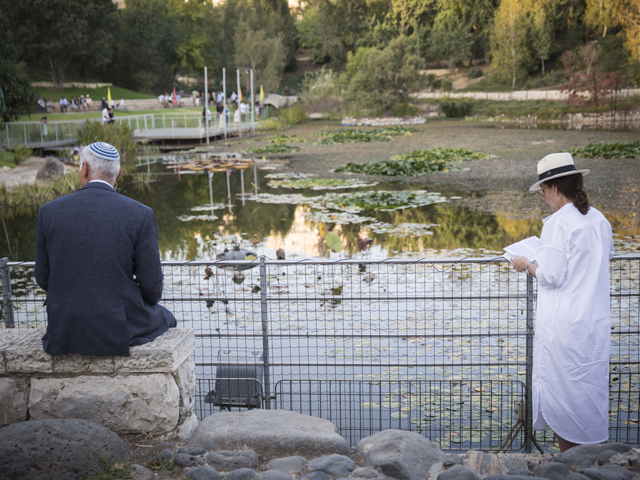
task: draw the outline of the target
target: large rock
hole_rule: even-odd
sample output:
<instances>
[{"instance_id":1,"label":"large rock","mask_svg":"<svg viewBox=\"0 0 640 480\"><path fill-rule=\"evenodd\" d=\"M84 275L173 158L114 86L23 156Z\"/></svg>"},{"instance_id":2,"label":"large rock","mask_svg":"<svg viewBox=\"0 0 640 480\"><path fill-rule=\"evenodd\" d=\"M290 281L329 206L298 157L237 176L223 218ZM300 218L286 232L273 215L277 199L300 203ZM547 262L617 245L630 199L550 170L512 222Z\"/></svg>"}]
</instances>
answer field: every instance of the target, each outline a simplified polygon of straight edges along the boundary
<instances>
[{"instance_id":1,"label":"large rock","mask_svg":"<svg viewBox=\"0 0 640 480\"><path fill-rule=\"evenodd\" d=\"M424 480L433 464L444 460L445 454L430 441L417 433L397 430L386 430L360 440L355 451L361 454L367 465L377 469L387 476L400 480Z\"/></svg>"},{"instance_id":2,"label":"large rock","mask_svg":"<svg viewBox=\"0 0 640 480\"><path fill-rule=\"evenodd\" d=\"M572 473L565 464L554 462L547 462L539 465L534 471L535 476L543 478L550 480L563 480Z\"/></svg>"},{"instance_id":3,"label":"large rock","mask_svg":"<svg viewBox=\"0 0 640 480\"><path fill-rule=\"evenodd\" d=\"M310 462L307 467L309 471L320 471L336 477L347 477L358 467L350 458L343 455L334 454L327 456L321 457Z\"/></svg>"},{"instance_id":4,"label":"large rock","mask_svg":"<svg viewBox=\"0 0 640 480\"><path fill-rule=\"evenodd\" d=\"M28 404L29 379L17 378L0 378L0 427L14 423L27 420Z\"/></svg>"},{"instance_id":5,"label":"large rock","mask_svg":"<svg viewBox=\"0 0 640 480\"><path fill-rule=\"evenodd\" d=\"M251 449L262 455L277 457L295 455L316 456L334 453L348 454L350 450L348 443L338 434L335 425L326 420L281 410L252 410L244 412L232 412L217 413L202 420L188 442L188 446L197 446L210 450L237 449Z\"/></svg>"},{"instance_id":6,"label":"large rock","mask_svg":"<svg viewBox=\"0 0 640 480\"><path fill-rule=\"evenodd\" d=\"M620 453L629 452L632 448L624 443L605 443L603 444L589 444L576 446L560 454L554 458L554 462L564 463L566 465L582 467L589 467L596 463L599 455L606 450L613 450Z\"/></svg>"},{"instance_id":7,"label":"large rock","mask_svg":"<svg viewBox=\"0 0 640 480\"><path fill-rule=\"evenodd\" d=\"M245 450L235 451L223 450L221 451L211 452L205 457L208 464L219 471L230 471L242 468L256 468L259 464L259 456L254 450Z\"/></svg>"},{"instance_id":8,"label":"large rock","mask_svg":"<svg viewBox=\"0 0 640 480\"><path fill-rule=\"evenodd\" d=\"M593 468L582 469L579 473L587 477L591 480L637 480L638 478L636 475L623 467L616 465L606 465Z\"/></svg>"},{"instance_id":9,"label":"large rock","mask_svg":"<svg viewBox=\"0 0 640 480\"><path fill-rule=\"evenodd\" d=\"M131 454L129 447L113 432L99 425L85 420L63 419L47 419L16 423L0 429L0 475L1 479L58 480L70 480L81 479L100 469L99 458L101 456L121 462L128 460Z\"/></svg>"},{"instance_id":10,"label":"large rock","mask_svg":"<svg viewBox=\"0 0 640 480\"><path fill-rule=\"evenodd\" d=\"M489 475L497 475L503 473L498 457L494 455L473 450L469 450L465 456L466 461L465 464L474 470L482 477Z\"/></svg>"},{"instance_id":11,"label":"large rock","mask_svg":"<svg viewBox=\"0 0 640 480\"><path fill-rule=\"evenodd\" d=\"M465 466L460 465L456 465L438 475L437 480L478 480L479 478L474 470Z\"/></svg>"},{"instance_id":12,"label":"large rock","mask_svg":"<svg viewBox=\"0 0 640 480\"><path fill-rule=\"evenodd\" d=\"M64 174L64 164L57 159L50 156L46 161L42 167L38 171L36 176L36 180L44 180L58 177L62 177Z\"/></svg>"},{"instance_id":13,"label":"large rock","mask_svg":"<svg viewBox=\"0 0 640 480\"><path fill-rule=\"evenodd\" d=\"M271 469L283 471L289 474L297 474L304 471L306 467L308 462L306 458L301 456L290 456L272 460L268 465L268 469Z\"/></svg>"},{"instance_id":14,"label":"large rock","mask_svg":"<svg viewBox=\"0 0 640 480\"><path fill-rule=\"evenodd\" d=\"M177 426L179 417L179 391L171 373L139 376L80 376L73 378L32 378L29 400L29 411L31 419L56 418L80 418L98 423L119 433L134 433L172 430Z\"/></svg>"}]
</instances>

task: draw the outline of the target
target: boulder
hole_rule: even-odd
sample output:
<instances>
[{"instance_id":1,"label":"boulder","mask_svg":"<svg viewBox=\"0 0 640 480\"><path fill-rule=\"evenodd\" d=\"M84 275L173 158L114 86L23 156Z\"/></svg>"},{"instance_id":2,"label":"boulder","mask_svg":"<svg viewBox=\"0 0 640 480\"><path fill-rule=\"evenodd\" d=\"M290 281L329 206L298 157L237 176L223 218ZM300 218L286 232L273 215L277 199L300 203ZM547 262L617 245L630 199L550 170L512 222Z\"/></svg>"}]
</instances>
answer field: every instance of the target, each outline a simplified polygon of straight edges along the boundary
<instances>
[{"instance_id":1,"label":"boulder","mask_svg":"<svg viewBox=\"0 0 640 480\"><path fill-rule=\"evenodd\" d=\"M293 477L287 473L279 470L267 470L257 475L256 480L293 480Z\"/></svg>"},{"instance_id":2,"label":"boulder","mask_svg":"<svg viewBox=\"0 0 640 480\"><path fill-rule=\"evenodd\" d=\"M444 461L445 454L430 441L417 433L397 430L385 430L363 439L357 445L356 450L363 458L367 466L380 470L385 475L400 480L424 480L433 464Z\"/></svg>"},{"instance_id":3,"label":"boulder","mask_svg":"<svg viewBox=\"0 0 640 480\"><path fill-rule=\"evenodd\" d=\"M463 463L463 459L460 455L450 454L445 456L445 458L442 463L445 468L450 468L453 466L458 465L462 465Z\"/></svg>"},{"instance_id":4,"label":"boulder","mask_svg":"<svg viewBox=\"0 0 640 480\"><path fill-rule=\"evenodd\" d=\"M462 465L456 465L443 472L438 475L437 480L480 480L476 472L470 468L466 467Z\"/></svg>"},{"instance_id":5,"label":"boulder","mask_svg":"<svg viewBox=\"0 0 640 480\"><path fill-rule=\"evenodd\" d=\"M308 480L331 480L332 478L331 476L323 472L319 471L314 471L316 472L311 472L304 475L302 478Z\"/></svg>"},{"instance_id":6,"label":"boulder","mask_svg":"<svg viewBox=\"0 0 640 480\"><path fill-rule=\"evenodd\" d=\"M505 470L508 472L514 470L529 470L529 462L521 457L511 456L506 456L502 461L503 470Z\"/></svg>"},{"instance_id":7,"label":"boulder","mask_svg":"<svg viewBox=\"0 0 640 480\"><path fill-rule=\"evenodd\" d=\"M358 467L350 458L343 455L334 454L327 456L321 457L310 462L307 467L309 471L320 471L336 477L347 477Z\"/></svg>"},{"instance_id":8,"label":"boulder","mask_svg":"<svg viewBox=\"0 0 640 480\"><path fill-rule=\"evenodd\" d=\"M283 471L290 474L296 474L304 471L306 467L308 462L306 458L301 456L291 456L272 460L268 465L268 469L278 470Z\"/></svg>"},{"instance_id":9,"label":"boulder","mask_svg":"<svg viewBox=\"0 0 640 480\"><path fill-rule=\"evenodd\" d=\"M502 475L491 475L487 476L482 480L531 480L531 476L529 475L504 475L500 474Z\"/></svg>"},{"instance_id":10,"label":"boulder","mask_svg":"<svg viewBox=\"0 0 640 480\"><path fill-rule=\"evenodd\" d=\"M0 427L11 424L27 420L29 381L28 379L14 378L0 378Z\"/></svg>"},{"instance_id":11,"label":"boulder","mask_svg":"<svg viewBox=\"0 0 640 480\"><path fill-rule=\"evenodd\" d=\"M503 473L501 467L498 457L494 455L473 450L469 450L465 455L465 464L471 468L482 477L489 475L497 475Z\"/></svg>"},{"instance_id":12,"label":"boulder","mask_svg":"<svg viewBox=\"0 0 640 480\"><path fill-rule=\"evenodd\" d=\"M247 468L239 468L241 469L234 470L226 474L226 480L252 480L258 475L253 469Z\"/></svg>"},{"instance_id":13,"label":"boulder","mask_svg":"<svg viewBox=\"0 0 640 480\"><path fill-rule=\"evenodd\" d=\"M235 451L223 450L209 453L205 458L208 464L219 471L230 471L242 468L256 468L259 464L259 456L254 450L245 450Z\"/></svg>"},{"instance_id":14,"label":"boulder","mask_svg":"<svg viewBox=\"0 0 640 480\"><path fill-rule=\"evenodd\" d=\"M180 447L177 452L178 453L182 453L195 456L199 455L203 455L207 453L208 452L204 449L197 447Z\"/></svg>"},{"instance_id":15,"label":"boulder","mask_svg":"<svg viewBox=\"0 0 640 480\"><path fill-rule=\"evenodd\" d=\"M175 465L182 467L192 467L204 465L205 461L203 459L187 454L183 453L179 453L175 455L174 460Z\"/></svg>"},{"instance_id":16,"label":"boulder","mask_svg":"<svg viewBox=\"0 0 640 480\"><path fill-rule=\"evenodd\" d=\"M49 157L44 164L38 171L36 176L36 180L45 180L58 177L62 177L64 174L64 164L57 159L52 157Z\"/></svg>"},{"instance_id":17,"label":"boulder","mask_svg":"<svg viewBox=\"0 0 640 480\"><path fill-rule=\"evenodd\" d=\"M558 455L554 458L554 462L562 463L566 465L580 467L589 467L596 463L599 455L606 450L613 450L619 453L624 453L629 451L633 448L625 444L621 443L606 443L604 444L591 444L579 445L568 450Z\"/></svg>"},{"instance_id":18,"label":"boulder","mask_svg":"<svg viewBox=\"0 0 640 480\"><path fill-rule=\"evenodd\" d=\"M516 470L509 470L507 474L511 476L520 476L535 477L534 473L528 470L524 470L518 469Z\"/></svg>"},{"instance_id":19,"label":"boulder","mask_svg":"<svg viewBox=\"0 0 640 480\"><path fill-rule=\"evenodd\" d=\"M605 465L592 468L583 469L578 472L592 480L637 480L638 478L636 475L625 468L617 465Z\"/></svg>"},{"instance_id":20,"label":"boulder","mask_svg":"<svg viewBox=\"0 0 640 480\"><path fill-rule=\"evenodd\" d=\"M550 480L563 480L572 473L565 464L553 462L540 464L534 471L534 476L544 478Z\"/></svg>"},{"instance_id":21,"label":"boulder","mask_svg":"<svg viewBox=\"0 0 640 480\"><path fill-rule=\"evenodd\" d=\"M137 464L131 464L131 470L134 475L139 478L149 477L153 477L153 472L145 467L141 465Z\"/></svg>"},{"instance_id":22,"label":"boulder","mask_svg":"<svg viewBox=\"0 0 640 480\"><path fill-rule=\"evenodd\" d=\"M16 423L0 429L0 471L3 479L58 480L72 480L84 478L101 469L99 462L101 456L121 462L127 461L131 455L130 449L115 433L104 427L88 421L71 419L47 419Z\"/></svg>"},{"instance_id":23,"label":"boulder","mask_svg":"<svg viewBox=\"0 0 640 480\"><path fill-rule=\"evenodd\" d=\"M73 378L32 378L29 400L29 414L32 419L57 418L79 418L98 423L118 433L134 433L172 430L177 427L179 416L179 391L171 373L162 374L158 373L144 376L128 376L118 375L113 377L84 375Z\"/></svg>"},{"instance_id":24,"label":"boulder","mask_svg":"<svg viewBox=\"0 0 640 480\"><path fill-rule=\"evenodd\" d=\"M617 451L613 450L606 450L604 451L598 455L596 464L601 465L607 464L609 463L611 458L614 456L619 454Z\"/></svg>"},{"instance_id":25,"label":"boulder","mask_svg":"<svg viewBox=\"0 0 640 480\"><path fill-rule=\"evenodd\" d=\"M222 480L221 476L216 470L212 468L207 466L199 467L190 470L186 473L186 477L195 480Z\"/></svg>"},{"instance_id":26,"label":"boulder","mask_svg":"<svg viewBox=\"0 0 640 480\"><path fill-rule=\"evenodd\" d=\"M568 476L565 480L590 480L588 476L587 478L586 476L576 472Z\"/></svg>"},{"instance_id":27,"label":"boulder","mask_svg":"<svg viewBox=\"0 0 640 480\"><path fill-rule=\"evenodd\" d=\"M376 470L371 468L365 467L359 467L352 472L350 476L351 478L370 479L376 479L381 478L382 475Z\"/></svg>"},{"instance_id":28,"label":"boulder","mask_svg":"<svg viewBox=\"0 0 640 480\"><path fill-rule=\"evenodd\" d=\"M349 454L350 450L349 444L338 434L336 426L327 420L282 410L250 410L243 412L231 412L217 413L202 420L188 442L188 446L198 446L208 450L249 448L261 455L279 457L292 455L315 456L334 453ZM288 428L281 428L284 424Z\"/></svg>"}]
</instances>

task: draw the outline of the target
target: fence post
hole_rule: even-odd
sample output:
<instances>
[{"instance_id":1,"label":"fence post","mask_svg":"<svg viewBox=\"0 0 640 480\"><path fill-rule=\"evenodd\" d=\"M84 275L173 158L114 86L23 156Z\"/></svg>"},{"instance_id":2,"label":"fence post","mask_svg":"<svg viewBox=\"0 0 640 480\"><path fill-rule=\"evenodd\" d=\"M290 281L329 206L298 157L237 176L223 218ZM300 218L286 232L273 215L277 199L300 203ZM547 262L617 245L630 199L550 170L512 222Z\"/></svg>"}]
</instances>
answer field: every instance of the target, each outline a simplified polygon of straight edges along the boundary
<instances>
[{"instance_id":1,"label":"fence post","mask_svg":"<svg viewBox=\"0 0 640 480\"><path fill-rule=\"evenodd\" d=\"M0 260L0 271L3 299L3 308L6 328L15 328L13 313L13 305L11 299L12 294L11 289L10 270L7 264L8 264L9 258L5 257Z\"/></svg>"},{"instance_id":2,"label":"fence post","mask_svg":"<svg viewBox=\"0 0 640 480\"><path fill-rule=\"evenodd\" d=\"M525 417L524 436L525 434L524 447L525 453L531 453L533 431L532 424L532 380L533 358L534 325L533 321L534 311L534 300L533 277L530 275L526 275L526 287L527 291L526 296L527 305L526 316L526 375L525 398Z\"/></svg>"},{"instance_id":3,"label":"fence post","mask_svg":"<svg viewBox=\"0 0 640 480\"><path fill-rule=\"evenodd\" d=\"M264 378L266 404L265 406L267 410L271 408L270 372L269 363L269 349L268 326L268 308L266 296L267 294L267 272L265 258L264 255L260 257L260 282L261 304L262 332L263 344Z\"/></svg>"}]
</instances>

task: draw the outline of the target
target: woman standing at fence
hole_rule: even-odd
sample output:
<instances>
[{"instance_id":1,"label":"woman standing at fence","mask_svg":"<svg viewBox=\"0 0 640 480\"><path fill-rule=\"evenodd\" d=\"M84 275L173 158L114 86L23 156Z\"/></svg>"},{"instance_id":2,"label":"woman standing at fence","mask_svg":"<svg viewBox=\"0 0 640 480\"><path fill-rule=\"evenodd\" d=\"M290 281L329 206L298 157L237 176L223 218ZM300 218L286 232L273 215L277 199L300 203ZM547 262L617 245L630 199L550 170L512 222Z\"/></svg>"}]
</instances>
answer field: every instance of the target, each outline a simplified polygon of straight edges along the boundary
<instances>
[{"instance_id":1,"label":"woman standing at fence","mask_svg":"<svg viewBox=\"0 0 640 480\"><path fill-rule=\"evenodd\" d=\"M556 434L562 452L576 445L605 442L608 438L610 330L611 326L609 291L609 261L614 254L611 226L602 213L590 206L587 194L583 188L583 178L590 170L577 170L570 153L557 153L546 156L538 164L539 181L530 187L530 191L539 191L554 213L545 219L535 262L518 255L511 261L518 272L526 272L538 279L538 294L533 366L533 428L540 430L550 426Z\"/></svg>"}]
</instances>

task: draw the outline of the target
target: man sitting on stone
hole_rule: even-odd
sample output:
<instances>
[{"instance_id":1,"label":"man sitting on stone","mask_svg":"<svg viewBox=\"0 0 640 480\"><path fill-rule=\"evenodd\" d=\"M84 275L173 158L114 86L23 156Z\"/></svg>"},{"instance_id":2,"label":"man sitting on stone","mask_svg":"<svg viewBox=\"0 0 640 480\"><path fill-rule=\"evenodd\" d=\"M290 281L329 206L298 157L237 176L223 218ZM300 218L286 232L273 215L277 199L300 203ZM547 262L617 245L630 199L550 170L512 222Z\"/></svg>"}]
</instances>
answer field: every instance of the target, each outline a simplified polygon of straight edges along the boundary
<instances>
[{"instance_id":1,"label":"man sitting on stone","mask_svg":"<svg viewBox=\"0 0 640 480\"><path fill-rule=\"evenodd\" d=\"M35 281L47 292L46 306L48 317L48 327L43 339L44 350L51 355L62 355L70 353L104 356L129 356L129 346L147 344L177 324L173 314L158 304L162 294L163 278L157 241L158 233L156 221L152 209L115 192L114 185L121 175L119 152L109 144L98 142L85 147L80 154L79 174L81 189L42 206L37 216Z\"/></svg>"}]
</instances>

